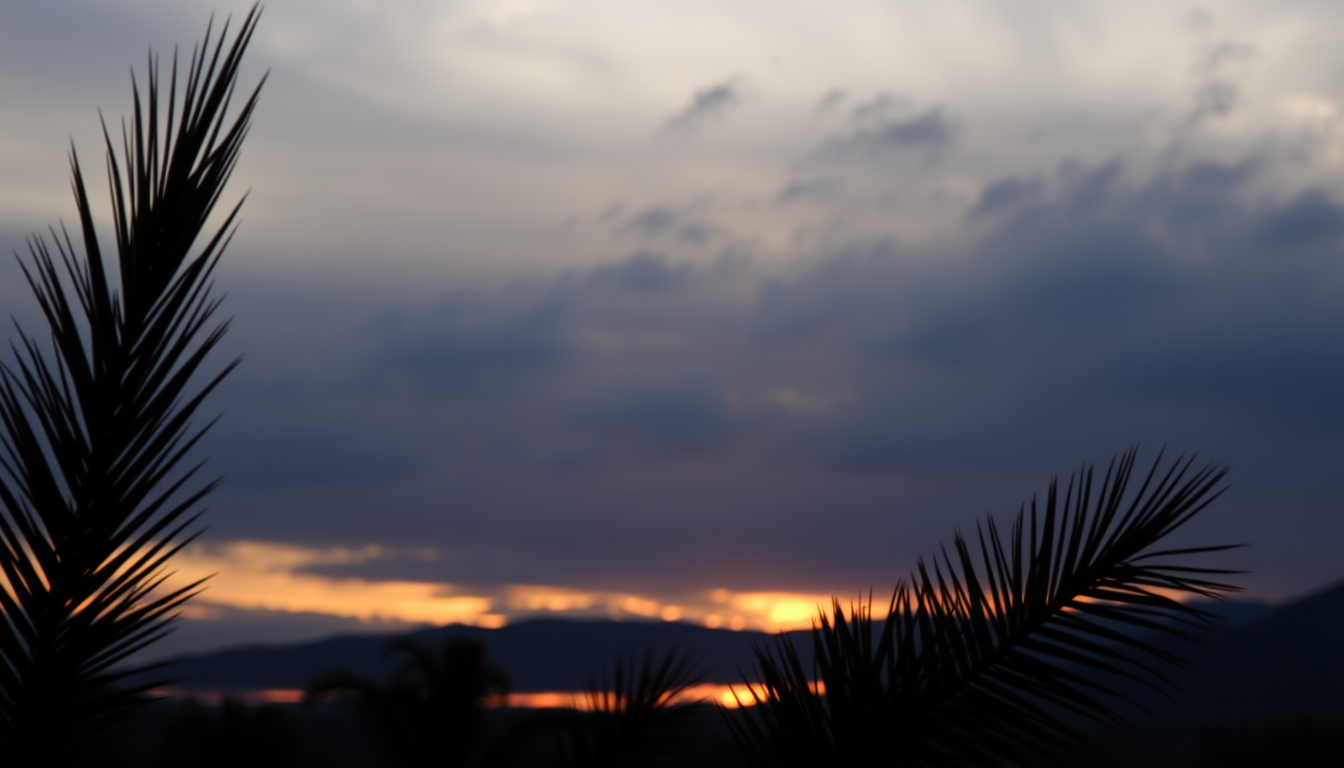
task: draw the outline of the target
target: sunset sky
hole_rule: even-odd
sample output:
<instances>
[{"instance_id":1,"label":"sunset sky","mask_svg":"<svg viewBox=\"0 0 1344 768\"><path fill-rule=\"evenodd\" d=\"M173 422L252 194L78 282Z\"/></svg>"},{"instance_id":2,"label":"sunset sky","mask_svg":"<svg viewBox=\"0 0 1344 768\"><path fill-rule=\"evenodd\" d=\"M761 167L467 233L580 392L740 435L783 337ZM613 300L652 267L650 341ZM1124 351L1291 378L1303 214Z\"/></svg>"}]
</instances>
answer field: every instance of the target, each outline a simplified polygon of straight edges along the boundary
<instances>
[{"instance_id":1,"label":"sunset sky","mask_svg":"<svg viewBox=\"0 0 1344 768\"><path fill-rule=\"evenodd\" d=\"M1230 490L1178 538L1182 544L1250 544L1200 563L1252 571L1236 580L1257 600L1287 600L1344 579L1344 47L1344 4L1329 2L907 2L544 0L272 0L243 67L245 86L271 72L227 200L250 194L217 282L234 323L215 365L244 360L210 404L224 416L202 446L226 484L209 500L208 531L177 559L181 577L218 573L162 653L462 621L491 627L533 616L606 616L770 629L805 625L818 600L886 592L924 555L991 513L1005 519L1056 476L1139 444L1145 466L1162 448L1230 466ZM114 127L130 105L130 68L143 75L145 52L198 42L210 13L243 15L247 2L54 0L0 5L0 251L26 253L26 236L73 216L66 157L71 138L101 190L99 107ZM37 310L12 259L0 264L0 308L34 330Z\"/></svg>"}]
</instances>

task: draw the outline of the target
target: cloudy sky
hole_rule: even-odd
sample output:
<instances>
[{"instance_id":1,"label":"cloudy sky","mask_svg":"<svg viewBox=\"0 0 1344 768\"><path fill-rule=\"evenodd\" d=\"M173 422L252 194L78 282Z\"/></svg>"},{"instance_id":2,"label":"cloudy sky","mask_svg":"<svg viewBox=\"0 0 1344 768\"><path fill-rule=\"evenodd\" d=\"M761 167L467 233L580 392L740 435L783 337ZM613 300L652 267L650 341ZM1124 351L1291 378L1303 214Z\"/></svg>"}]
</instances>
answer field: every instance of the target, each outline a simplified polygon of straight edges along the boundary
<instances>
[{"instance_id":1,"label":"cloudy sky","mask_svg":"<svg viewBox=\"0 0 1344 768\"><path fill-rule=\"evenodd\" d=\"M240 353L244 363L211 402L225 415L204 446L227 483L210 501L207 533L178 560L182 576L218 573L165 652L458 621L494 626L536 615L681 619L717 626L771 628L804 624L818 599L890 589L915 561L989 513L1006 518L1050 480L1138 444L1145 464L1163 447L1231 467L1229 491L1179 537L1183 543L1249 543L1207 564L1253 571L1239 580L1256 599L1287 600L1344 578L1338 547L1344 536L1344 53L1337 43L1344 7L1332 2L1129 3L965 0L826 3L590 0L275 0L266 8L242 79L271 74L228 199L250 192L218 282L234 324L217 365ZM98 107L112 120L129 109L129 74L151 45L164 53L199 40L210 12L243 14L246 2L53 0L0 6L0 247L23 254L26 235L72 216L66 155L72 137L89 168L98 169ZM30 323L35 310L14 263L0 264L0 308Z\"/></svg>"}]
</instances>

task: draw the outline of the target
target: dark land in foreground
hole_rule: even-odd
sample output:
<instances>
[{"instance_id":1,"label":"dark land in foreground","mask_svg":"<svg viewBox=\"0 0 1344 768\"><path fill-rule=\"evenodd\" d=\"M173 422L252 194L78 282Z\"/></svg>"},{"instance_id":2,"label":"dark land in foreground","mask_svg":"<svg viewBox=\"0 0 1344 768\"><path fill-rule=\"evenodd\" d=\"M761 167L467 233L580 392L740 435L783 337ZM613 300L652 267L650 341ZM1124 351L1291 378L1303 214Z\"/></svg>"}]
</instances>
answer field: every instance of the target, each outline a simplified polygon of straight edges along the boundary
<instances>
[{"instance_id":1,"label":"dark land in foreground","mask_svg":"<svg viewBox=\"0 0 1344 768\"><path fill-rule=\"evenodd\" d=\"M1137 726L1133 735L1097 734L1096 741L1114 766L1344 766L1344 582L1280 608L1234 600L1203 606L1223 617L1222 628L1208 635L1209 646L1201 649L1163 636L1155 641L1190 661L1190 669L1166 669L1179 690L1169 698L1137 683L1120 689L1135 702L1116 706ZM420 631L404 637L434 648L453 635L477 638L486 646L489 662L508 673L514 691L579 691L621 659L628 661L646 650L678 648L696 654L705 683L739 683L752 676L752 646L775 642L770 634L717 630L677 623L538 620L494 630L455 626ZM255 754L235 758L254 765L365 766L386 765L359 714L347 704L208 707L179 697L152 705L140 719L135 739L140 765L230 765L224 753L252 742ZM320 675L340 668L372 680L387 679L397 662L382 654L390 637L343 637L292 646L240 648L184 659L168 669L183 692L304 688ZM725 717L741 716L706 706L694 715L700 758L675 764L732 764ZM480 725L482 744L500 736L532 712L489 709ZM542 765L550 754L544 735L503 765ZM810 662L810 633L790 633L806 664Z\"/></svg>"}]
</instances>

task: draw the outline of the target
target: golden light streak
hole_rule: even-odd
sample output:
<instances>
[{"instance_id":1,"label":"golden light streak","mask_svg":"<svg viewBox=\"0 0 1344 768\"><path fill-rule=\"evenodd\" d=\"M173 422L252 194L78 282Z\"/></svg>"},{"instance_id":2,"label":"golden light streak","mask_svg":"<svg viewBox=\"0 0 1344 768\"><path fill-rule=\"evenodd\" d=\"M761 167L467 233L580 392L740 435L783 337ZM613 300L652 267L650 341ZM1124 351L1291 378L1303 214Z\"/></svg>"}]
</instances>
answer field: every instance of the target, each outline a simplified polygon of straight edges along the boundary
<instances>
[{"instance_id":1,"label":"golden light streak","mask_svg":"<svg viewBox=\"0 0 1344 768\"><path fill-rule=\"evenodd\" d=\"M430 548L398 549L371 544L359 547L312 548L272 542L238 540L215 545L192 544L173 560L178 585L213 575L204 594L180 611L187 620L206 621L225 618L221 607L339 616L367 623L388 622L438 625L461 624L495 628L542 614L558 614L570 617L678 621L719 629L773 632L810 629L820 610L830 613L832 598L829 594L773 591L735 592L726 588L664 596L576 589L549 585L518 584L468 590L445 582L364 579L309 572L317 566L346 566L354 568L371 561L405 559L435 561L438 552ZM886 618L888 599L874 594L870 612L874 621ZM1148 591L1183 601L1197 598L1193 594L1151 587ZM840 600L847 613L868 601L866 594ZM0 578L0 589L11 586Z\"/></svg>"},{"instance_id":2,"label":"golden light streak","mask_svg":"<svg viewBox=\"0 0 1344 768\"><path fill-rule=\"evenodd\" d=\"M773 592L754 592L729 595L726 602L736 613L730 620L730 627L736 619L744 619L743 623L761 627L768 627L772 631L785 631L810 628L818 614L818 610L830 605L831 599L829 595L814 595Z\"/></svg>"},{"instance_id":3,"label":"golden light streak","mask_svg":"<svg viewBox=\"0 0 1344 768\"><path fill-rule=\"evenodd\" d=\"M581 592L556 587L517 585L509 588L507 604L510 609L533 611L556 611L585 610L593 607L597 600L597 594L589 592Z\"/></svg>"},{"instance_id":4,"label":"golden light streak","mask_svg":"<svg viewBox=\"0 0 1344 768\"><path fill-rule=\"evenodd\" d=\"M303 689L259 689L227 688L217 689L163 688L152 690L150 695L183 698L192 698L212 706L217 706L226 698L232 698L250 706L266 704L301 704L305 695ZM758 697L764 699L767 691L760 685L706 683L687 688L669 701L673 704L717 704L729 709L754 706ZM533 691L491 696L485 702L486 706L529 709L547 709L570 708L589 712L595 707L585 691ZM824 684L818 681L808 684L813 693L824 694Z\"/></svg>"},{"instance_id":5,"label":"golden light streak","mask_svg":"<svg viewBox=\"0 0 1344 768\"><path fill-rule=\"evenodd\" d=\"M694 623L712 628L751 629L770 632L811 627L818 605L830 606L828 595L779 592L759 592L737 593L722 588L703 593L677 596L674 600L664 600L654 596L612 592L583 591L540 585L512 585L507 588L504 603L511 620L523 619L525 614L540 612L557 613L572 612L576 615L597 615L615 619L635 617Z\"/></svg>"},{"instance_id":6,"label":"golden light streak","mask_svg":"<svg viewBox=\"0 0 1344 768\"><path fill-rule=\"evenodd\" d=\"M493 628L542 614L594 618L678 621L716 628L773 632L811 628L819 608L829 609L831 598L828 594L773 591L735 592L727 588L663 595L577 589L551 585L517 584L467 589L445 582L367 579L312 572L320 567L347 566L354 568L373 561L406 558L435 560L435 552L422 548L413 552L380 546L313 548L273 542L239 540L217 544L192 544L174 559L175 584L211 576L204 594L181 611L185 619L207 621L223 618L221 607L299 613L315 613L350 618L365 622L397 622L442 625L455 623ZM886 614L884 601L873 610L875 619Z\"/></svg>"},{"instance_id":7,"label":"golden light streak","mask_svg":"<svg viewBox=\"0 0 1344 768\"><path fill-rule=\"evenodd\" d=\"M176 688L160 688L149 691L150 696L157 697L190 698L211 706L219 706L225 698L231 698L249 706L256 706L268 704L299 704L303 702L304 693L302 689L202 689Z\"/></svg>"},{"instance_id":8,"label":"golden light streak","mask_svg":"<svg viewBox=\"0 0 1344 768\"><path fill-rule=\"evenodd\" d=\"M657 601L635 596L627 596L622 600L620 605L621 609L629 613L641 616L650 617L657 615L661 612L662 607Z\"/></svg>"},{"instance_id":9,"label":"golden light streak","mask_svg":"<svg viewBox=\"0 0 1344 768\"><path fill-rule=\"evenodd\" d=\"M496 698L493 706L504 706L512 708L541 709L576 708L584 709L583 704L586 700L581 693L573 692L526 692L522 693L512 693L505 697Z\"/></svg>"},{"instance_id":10,"label":"golden light streak","mask_svg":"<svg viewBox=\"0 0 1344 768\"><path fill-rule=\"evenodd\" d=\"M232 607L290 612L311 612L353 618L363 621L390 621L421 622L439 625L455 623L491 627L504 626L505 616L492 613L493 599L484 596L455 594L452 584L404 581L373 581L356 578L337 578L299 572L301 568L314 565L358 563L386 555L383 549L373 546L355 550L341 548L318 550L266 542L238 541L218 546L191 545L175 558L177 578L187 581L218 574L208 582L207 603Z\"/></svg>"},{"instance_id":11,"label":"golden light streak","mask_svg":"<svg viewBox=\"0 0 1344 768\"><path fill-rule=\"evenodd\" d=\"M712 690L707 692L707 699L715 701L726 708L735 708L755 706L758 700L765 700L768 696L767 689L759 683L741 684L699 686ZM825 685L823 680L809 682L808 687L813 694L820 695L825 694Z\"/></svg>"}]
</instances>

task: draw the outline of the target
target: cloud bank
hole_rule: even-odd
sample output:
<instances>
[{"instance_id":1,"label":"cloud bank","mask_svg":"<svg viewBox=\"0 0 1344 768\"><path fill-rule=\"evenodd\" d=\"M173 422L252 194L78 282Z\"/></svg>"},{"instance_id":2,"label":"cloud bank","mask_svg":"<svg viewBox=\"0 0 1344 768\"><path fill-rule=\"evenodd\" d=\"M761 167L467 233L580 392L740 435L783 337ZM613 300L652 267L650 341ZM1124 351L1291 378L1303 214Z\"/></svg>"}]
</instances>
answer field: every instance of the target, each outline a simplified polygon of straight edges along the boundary
<instances>
[{"instance_id":1,"label":"cloud bank","mask_svg":"<svg viewBox=\"0 0 1344 768\"><path fill-rule=\"evenodd\" d=\"M405 4L397 13L300 1L266 10L250 66L273 71L231 195L252 189L219 279L235 322L222 354L246 357L214 402L225 415L203 446L225 478L194 564L254 579L219 586L199 619L239 628L234 638L447 620L510 621L557 607L702 622L741 596L854 594L889 589L919 556L988 513L1011 514L1050 478L1138 443L1232 465L1233 488L1182 541L1252 543L1219 564L1255 571L1246 581L1262 597L1290 596L1339 578L1334 542L1344 536L1337 468L1344 465L1344 149L1335 8L1320 6L1291 19L1247 2L1192 16L1158 5L1026 3L1008 16L976 4L857 3L845 14L760 3L635 11L627 3ZM114 120L126 103L124 65L198 35L209 9L197 3L63 3L0 12L0 245L24 253L23 237L70 215L64 160L69 134L86 154L98 147L96 104ZM0 275L0 303L30 328L35 317L17 268ZM717 619L764 623L770 601ZM327 563L332 552L398 553Z\"/></svg>"}]
</instances>

